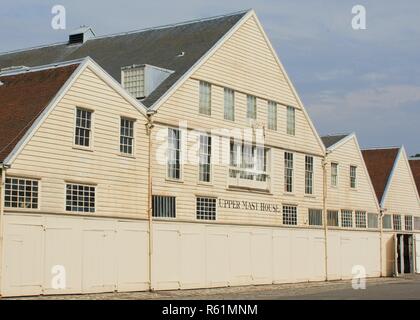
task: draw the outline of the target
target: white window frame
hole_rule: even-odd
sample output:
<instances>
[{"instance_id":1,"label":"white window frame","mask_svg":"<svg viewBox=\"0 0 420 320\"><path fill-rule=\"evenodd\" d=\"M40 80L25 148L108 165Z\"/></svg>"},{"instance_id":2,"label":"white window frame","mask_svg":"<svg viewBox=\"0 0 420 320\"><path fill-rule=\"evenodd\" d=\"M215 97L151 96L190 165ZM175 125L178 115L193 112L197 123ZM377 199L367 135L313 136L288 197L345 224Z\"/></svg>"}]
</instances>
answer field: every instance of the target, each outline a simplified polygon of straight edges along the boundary
<instances>
[{"instance_id":1,"label":"white window frame","mask_svg":"<svg viewBox=\"0 0 420 320\"><path fill-rule=\"evenodd\" d=\"M146 93L145 80L145 67L141 65L135 65L131 66L126 66L121 69L121 85L130 95L136 99L141 99L145 98ZM131 85L127 89L126 77L128 73L132 73L137 71L137 75L131 75L131 77L135 77L130 81L136 83L136 85Z\"/></svg>"},{"instance_id":2,"label":"white window frame","mask_svg":"<svg viewBox=\"0 0 420 320\"><path fill-rule=\"evenodd\" d=\"M327 210L327 225L330 227L340 227L340 219L339 210ZM330 222L336 222L335 224L331 224Z\"/></svg>"},{"instance_id":3,"label":"white window frame","mask_svg":"<svg viewBox=\"0 0 420 320\"><path fill-rule=\"evenodd\" d=\"M212 136L209 134L201 134L198 136L199 140L199 157L198 172L199 182L202 183L211 184L213 179L212 180L213 171L212 164L213 142ZM208 166L208 181L202 179L202 166L205 166L204 165ZM204 150L202 145L203 141L202 138L207 140L206 144L207 146L207 150ZM205 162L202 162L203 158L207 158Z\"/></svg>"},{"instance_id":4,"label":"white window frame","mask_svg":"<svg viewBox=\"0 0 420 320\"><path fill-rule=\"evenodd\" d=\"M236 140L230 140L230 164L228 176L229 186L234 187L242 187L256 189L268 190L270 187L271 176L270 172L271 168L271 149L249 143L234 141Z\"/></svg>"},{"instance_id":5,"label":"white window frame","mask_svg":"<svg viewBox=\"0 0 420 320\"><path fill-rule=\"evenodd\" d=\"M88 150L93 150L94 140L94 111L89 109L77 106L74 110L74 123L73 144L73 148L77 149ZM77 129L79 128L83 130L89 130L89 145L87 146L81 145L77 143L76 142L76 137ZM90 127L89 129L82 127L77 127L78 111L90 113Z\"/></svg>"},{"instance_id":6,"label":"white window frame","mask_svg":"<svg viewBox=\"0 0 420 320\"><path fill-rule=\"evenodd\" d=\"M294 153L285 151L287 152L284 152L284 192L289 193L293 193L294 191ZM288 178L292 179L289 185ZM288 159L287 156L288 156L291 155L291 158ZM288 187L288 186L290 185L290 191ZM291 167L290 165L291 162Z\"/></svg>"},{"instance_id":7,"label":"white window frame","mask_svg":"<svg viewBox=\"0 0 420 320\"><path fill-rule=\"evenodd\" d=\"M295 136L296 134L296 110L295 108L291 106L287 106L286 122L286 132L288 135Z\"/></svg>"},{"instance_id":8,"label":"white window frame","mask_svg":"<svg viewBox=\"0 0 420 320\"><path fill-rule=\"evenodd\" d=\"M41 189L41 183L40 179L29 178L25 177L10 176L6 176L4 187L4 201L2 205L9 210L40 211ZM31 190L27 194L28 181L30 184ZM20 199L24 199L22 203L25 206L18 206L21 204ZM34 207L35 202L34 204L33 200L36 199L36 207ZM20 191L24 193L22 197L20 194ZM11 205L16 202L16 206ZM29 202L30 207L26 207ZM16 189L14 186L16 181ZM28 202L28 194L30 199ZM16 201L12 200L16 197ZM12 193L17 192L15 195ZM36 191L33 189L36 187ZM10 183L7 181L10 180Z\"/></svg>"},{"instance_id":9,"label":"white window frame","mask_svg":"<svg viewBox=\"0 0 420 320\"><path fill-rule=\"evenodd\" d=\"M358 167L354 165L350 165L349 169L350 187L352 189L357 189L357 169ZM354 169L354 176L352 175L353 171L352 169ZM353 179L354 181L354 187L353 184Z\"/></svg>"},{"instance_id":10,"label":"white window frame","mask_svg":"<svg viewBox=\"0 0 420 320\"><path fill-rule=\"evenodd\" d=\"M353 212L352 210L342 209L341 212L341 227L344 228L353 228L354 226ZM350 221L351 225L349 225L349 223Z\"/></svg>"},{"instance_id":11,"label":"white window frame","mask_svg":"<svg viewBox=\"0 0 420 320\"><path fill-rule=\"evenodd\" d=\"M402 230L402 219L400 214L393 214L392 217L392 227L394 231L398 231Z\"/></svg>"},{"instance_id":12,"label":"white window frame","mask_svg":"<svg viewBox=\"0 0 420 320\"><path fill-rule=\"evenodd\" d=\"M212 98L211 100L212 92L212 85L209 83L205 81L199 81L199 114L209 116L211 116L212 112Z\"/></svg>"},{"instance_id":13,"label":"white window frame","mask_svg":"<svg viewBox=\"0 0 420 320\"><path fill-rule=\"evenodd\" d=\"M370 229L378 229L379 227L379 215L376 213L367 213L368 225L367 227ZM375 221L374 224L374 226L372 226L371 222L372 220Z\"/></svg>"},{"instance_id":14,"label":"white window frame","mask_svg":"<svg viewBox=\"0 0 420 320\"><path fill-rule=\"evenodd\" d=\"M339 184L339 164L335 162L332 162L330 167L331 173L331 180L330 182L332 187L337 188ZM335 165L336 171L334 176L333 172L333 169ZM335 177L335 181L334 183L334 179Z\"/></svg>"},{"instance_id":15,"label":"white window frame","mask_svg":"<svg viewBox=\"0 0 420 320\"><path fill-rule=\"evenodd\" d=\"M282 223L283 225L296 226L298 225L298 209L296 205L286 205L286 204L282 206Z\"/></svg>"},{"instance_id":16,"label":"white window frame","mask_svg":"<svg viewBox=\"0 0 420 320\"><path fill-rule=\"evenodd\" d=\"M355 228L362 229L366 229L367 227L367 211L357 210L355 212Z\"/></svg>"},{"instance_id":17,"label":"white window frame","mask_svg":"<svg viewBox=\"0 0 420 320\"><path fill-rule=\"evenodd\" d=\"M277 131L278 125L278 106L276 102L272 101L268 101L267 106L267 128L270 130Z\"/></svg>"},{"instance_id":18,"label":"white window frame","mask_svg":"<svg viewBox=\"0 0 420 320\"><path fill-rule=\"evenodd\" d=\"M217 219L218 212L217 211L217 197L205 196L201 196L197 195L196 198L196 220L203 221L216 221ZM209 215L211 214L204 212L205 213L201 212L199 214L199 199L206 201L207 201L207 207L209 207L210 201L211 199L212 203L214 200L214 216L215 217ZM210 218L206 217L210 216Z\"/></svg>"},{"instance_id":19,"label":"white window frame","mask_svg":"<svg viewBox=\"0 0 420 320\"><path fill-rule=\"evenodd\" d=\"M255 96L251 95L247 95L247 107L246 114L247 120L256 120L257 118L257 99ZM250 109L253 108L252 110Z\"/></svg>"},{"instance_id":20,"label":"white window frame","mask_svg":"<svg viewBox=\"0 0 420 320\"><path fill-rule=\"evenodd\" d=\"M314 157L312 156L306 155L305 158L305 194L308 195L313 195L314 191ZM309 164L307 160L308 160L311 159L311 163ZM310 165L311 167L308 166Z\"/></svg>"},{"instance_id":21,"label":"white window frame","mask_svg":"<svg viewBox=\"0 0 420 320\"><path fill-rule=\"evenodd\" d=\"M413 231L413 216L411 215L405 215L404 218L404 230L409 231Z\"/></svg>"},{"instance_id":22,"label":"white window frame","mask_svg":"<svg viewBox=\"0 0 420 320\"><path fill-rule=\"evenodd\" d=\"M321 209L308 208L308 224L311 226L323 226L323 210Z\"/></svg>"},{"instance_id":23,"label":"white window frame","mask_svg":"<svg viewBox=\"0 0 420 320\"><path fill-rule=\"evenodd\" d=\"M235 91L232 89L228 88L224 88L224 120L231 121L235 121ZM228 109L230 108L228 105L227 100L228 102L227 97L230 93L232 96L232 103L231 110ZM229 116L228 111L232 111L231 118Z\"/></svg>"},{"instance_id":24,"label":"white window frame","mask_svg":"<svg viewBox=\"0 0 420 320\"><path fill-rule=\"evenodd\" d=\"M382 218L382 228L386 230L392 230L393 228L393 218L391 214L385 214ZM389 225L387 226L384 225L385 218L387 219L387 223L389 223Z\"/></svg>"},{"instance_id":25,"label":"white window frame","mask_svg":"<svg viewBox=\"0 0 420 320\"><path fill-rule=\"evenodd\" d=\"M178 128L168 127L167 136L167 141L166 162L166 179L172 181L182 181L183 169L182 156L183 158L182 151L182 142L183 136L182 132L183 131ZM170 151L178 152L179 157L178 162L179 160L179 176L177 177L171 177L169 173L170 160ZM179 144L178 149L171 149L170 139L169 138L169 134L170 130L178 131L179 135Z\"/></svg>"},{"instance_id":26,"label":"white window frame","mask_svg":"<svg viewBox=\"0 0 420 320\"><path fill-rule=\"evenodd\" d=\"M84 213L94 213L96 212L97 204L97 187L98 186L89 184L73 182L66 182L65 185L65 212L79 213L83 214ZM77 197L77 200L72 200L74 199L69 200L68 197L69 186L71 187L73 192L73 187L77 187L79 189L80 187L83 188L83 193L85 193L85 188L89 188L89 191L89 192L93 192L90 189L94 188L93 189L94 194L93 209L94 210L90 209L93 208L90 206L91 202L89 199L88 203L89 201L88 211L84 210L73 210L74 207L72 203L69 207L68 202L68 201L72 201L71 202L75 201L80 203L81 202L86 202L83 200L79 200ZM79 206L77 205L76 207L87 208L83 205L84 206ZM70 210L67 208L71 208Z\"/></svg>"},{"instance_id":27,"label":"white window frame","mask_svg":"<svg viewBox=\"0 0 420 320\"><path fill-rule=\"evenodd\" d=\"M128 117L121 116L120 119L120 153L121 155L126 156L133 157L135 154L135 135L136 133L135 128L136 124L136 120ZM131 137L127 135L123 135L122 132L123 129L122 124L123 121L127 121L132 123L132 135ZM125 146L122 142L122 138L129 139L131 139L131 153L127 153L122 150L123 146Z\"/></svg>"}]
</instances>

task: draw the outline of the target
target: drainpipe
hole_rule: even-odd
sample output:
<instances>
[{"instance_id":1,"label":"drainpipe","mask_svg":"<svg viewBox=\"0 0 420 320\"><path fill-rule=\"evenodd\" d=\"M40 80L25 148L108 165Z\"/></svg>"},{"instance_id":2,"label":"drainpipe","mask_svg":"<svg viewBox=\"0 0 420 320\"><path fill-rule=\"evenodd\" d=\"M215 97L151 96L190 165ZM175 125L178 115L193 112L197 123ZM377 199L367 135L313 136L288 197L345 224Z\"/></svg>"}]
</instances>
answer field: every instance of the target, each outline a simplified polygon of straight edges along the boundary
<instances>
[{"instance_id":1,"label":"drainpipe","mask_svg":"<svg viewBox=\"0 0 420 320\"><path fill-rule=\"evenodd\" d=\"M323 210L324 220L323 218L324 224L324 230L325 248L324 246L325 254L325 271L326 281L328 281L328 236L328 224L327 207L326 203L327 199L327 162L327 156L329 152L327 151L322 162L323 174Z\"/></svg>"},{"instance_id":2,"label":"drainpipe","mask_svg":"<svg viewBox=\"0 0 420 320\"><path fill-rule=\"evenodd\" d=\"M4 218L4 210L5 184L6 170L6 166L3 164L1 164L1 174L0 195L0 297L1 295L2 290L3 274L3 251L4 235L3 237L4 232L4 228L3 224Z\"/></svg>"},{"instance_id":3,"label":"drainpipe","mask_svg":"<svg viewBox=\"0 0 420 320\"><path fill-rule=\"evenodd\" d=\"M153 123L152 114L148 114L148 121L146 125L146 133L148 136L148 195L147 206L149 237L148 241L149 245L148 269L149 275L149 290L153 292L152 279L152 268L153 246L153 236L152 213L152 130L154 126Z\"/></svg>"},{"instance_id":4,"label":"drainpipe","mask_svg":"<svg viewBox=\"0 0 420 320\"><path fill-rule=\"evenodd\" d=\"M380 208L379 222L380 224L380 277L383 277L383 239L383 221L384 211L385 211L381 206Z\"/></svg>"}]
</instances>

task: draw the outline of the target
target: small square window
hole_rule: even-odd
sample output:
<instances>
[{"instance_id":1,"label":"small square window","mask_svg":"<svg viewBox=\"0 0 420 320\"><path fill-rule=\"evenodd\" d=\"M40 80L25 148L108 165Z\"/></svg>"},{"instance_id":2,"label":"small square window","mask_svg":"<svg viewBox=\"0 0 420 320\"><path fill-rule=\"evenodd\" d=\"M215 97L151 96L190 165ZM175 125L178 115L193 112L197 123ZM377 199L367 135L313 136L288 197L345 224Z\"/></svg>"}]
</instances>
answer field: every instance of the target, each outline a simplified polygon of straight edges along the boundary
<instances>
[{"instance_id":1,"label":"small square window","mask_svg":"<svg viewBox=\"0 0 420 320\"><path fill-rule=\"evenodd\" d=\"M297 225L297 207L295 206L283 206L283 224L286 225Z\"/></svg>"},{"instance_id":2,"label":"small square window","mask_svg":"<svg viewBox=\"0 0 420 320\"><path fill-rule=\"evenodd\" d=\"M197 197L196 200L196 216L198 220L216 220L216 198L204 197Z\"/></svg>"}]
</instances>

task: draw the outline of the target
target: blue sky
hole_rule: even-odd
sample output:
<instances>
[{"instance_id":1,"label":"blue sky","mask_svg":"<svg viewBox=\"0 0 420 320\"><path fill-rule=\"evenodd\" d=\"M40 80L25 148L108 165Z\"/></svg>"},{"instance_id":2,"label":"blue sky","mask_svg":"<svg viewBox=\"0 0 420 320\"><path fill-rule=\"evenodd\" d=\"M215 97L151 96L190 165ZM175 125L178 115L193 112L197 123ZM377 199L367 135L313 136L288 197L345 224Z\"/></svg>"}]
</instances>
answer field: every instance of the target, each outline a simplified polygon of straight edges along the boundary
<instances>
[{"instance_id":1,"label":"blue sky","mask_svg":"<svg viewBox=\"0 0 420 320\"><path fill-rule=\"evenodd\" d=\"M356 132L362 147L405 145L409 154L420 153L420 18L420 0L402 0L398 2L387 0L376 1L348 0L304 0L228 1L214 0L210 1L186 0L169 1L157 0L150 1L128 0L109 1L89 0L62 0L58 1L42 0L2 1L0 12L0 52L66 40L69 31L83 24L91 25L98 35L113 33L221 14L254 7L320 134ZM56 31L51 28L51 7L57 4L65 5L67 13L67 30ZM358 4L365 5L367 12L367 30L353 30L351 26L352 15L351 8Z\"/></svg>"}]
</instances>

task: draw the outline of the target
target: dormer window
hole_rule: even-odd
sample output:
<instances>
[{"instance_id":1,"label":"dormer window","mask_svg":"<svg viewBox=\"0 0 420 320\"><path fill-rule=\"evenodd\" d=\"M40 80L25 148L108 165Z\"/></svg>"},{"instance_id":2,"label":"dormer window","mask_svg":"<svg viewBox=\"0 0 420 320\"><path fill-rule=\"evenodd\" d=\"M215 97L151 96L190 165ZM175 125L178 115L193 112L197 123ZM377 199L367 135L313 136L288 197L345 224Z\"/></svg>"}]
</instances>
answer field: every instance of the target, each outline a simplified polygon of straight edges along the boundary
<instances>
[{"instance_id":1,"label":"dormer window","mask_svg":"<svg viewBox=\"0 0 420 320\"><path fill-rule=\"evenodd\" d=\"M149 65L133 65L121 68L121 83L125 90L136 99L143 99L150 95L169 75L173 73L173 71L156 67Z\"/></svg>"}]
</instances>

